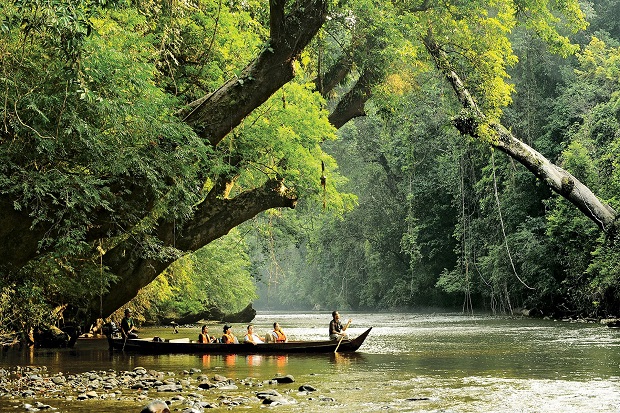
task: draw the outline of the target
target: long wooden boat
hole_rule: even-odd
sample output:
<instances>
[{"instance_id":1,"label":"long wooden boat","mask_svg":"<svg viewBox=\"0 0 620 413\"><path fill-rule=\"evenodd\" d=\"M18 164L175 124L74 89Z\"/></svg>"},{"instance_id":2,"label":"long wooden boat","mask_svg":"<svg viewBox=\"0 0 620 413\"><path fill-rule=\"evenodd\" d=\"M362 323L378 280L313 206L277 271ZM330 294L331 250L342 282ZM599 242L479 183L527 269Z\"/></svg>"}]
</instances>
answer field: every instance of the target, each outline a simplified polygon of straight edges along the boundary
<instances>
[{"instance_id":1,"label":"long wooden boat","mask_svg":"<svg viewBox=\"0 0 620 413\"><path fill-rule=\"evenodd\" d=\"M198 343L187 338L179 339L162 340L156 337L131 339L115 338L109 337L110 349L128 352L171 354L175 353L212 354L274 354L305 353L356 352L370 333L372 326L355 338L339 341L331 340L309 341L290 341L282 343L267 343L254 345L250 343L230 344L215 343L211 344Z\"/></svg>"}]
</instances>

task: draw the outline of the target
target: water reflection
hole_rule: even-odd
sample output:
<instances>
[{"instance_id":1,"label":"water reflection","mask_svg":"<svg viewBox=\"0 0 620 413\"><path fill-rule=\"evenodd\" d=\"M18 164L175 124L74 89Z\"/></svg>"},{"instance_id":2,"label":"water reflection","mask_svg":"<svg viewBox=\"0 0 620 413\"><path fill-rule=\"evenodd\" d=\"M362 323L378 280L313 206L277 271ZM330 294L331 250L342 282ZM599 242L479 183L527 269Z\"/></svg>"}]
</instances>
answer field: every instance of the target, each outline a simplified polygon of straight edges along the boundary
<instances>
[{"instance_id":1,"label":"water reflection","mask_svg":"<svg viewBox=\"0 0 620 413\"><path fill-rule=\"evenodd\" d=\"M223 356L224 358L225 365L229 367L232 367L236 365L237 355L232 355L228 354L230 355L225 355Z\"/></svg>"},{"instance_id":2,"label":"water reflection","mask_svg":"<svg viewBox=\"0 0 620 413\"><path fill-rule=\"evenodd\" d=\"M94 370L130 370L138 366L161 371L178 372L195 368L208 375L218 374L231 378L253 377L259 380L268 380L279 375L293 375L298 384L277 389L295 393L299 384L308 383L318 388L322 395L333 397L338 411L373 412L379 410L395 411L522 412L592 411L615 412L620 411L620 351L620 333L597 325L563 323L543 320L513 320L482 316L465 316L457 314L353 314L352 336L376 325L360 350L352 354L342 353L279 355L151 355L108 353L106 340L79 341L75 349L6 351L0 353L0 367L22 365L47 365L51 372L82 372ZM326 339L330 313L280 314L258 314L253 324L258 332L270 331L274 319L279 320L292 340ZM166 338L194 337L197 329L182 329L173 337L169 329L152 329L148 334ZM286 407L286 413L329 410L330 405L320 409L301 400L297 406ZM86 408L69 411L82 413L90 411Z\"/></svg>"},{"instance_id":3,"label":"water reflection","mask_svg":"<svg viewBox=\"0 0 620 413\"><path fill-rule=\"evenodd\" d=\"M281 355L277 355L279 356L276 356L276 365L281 368L286 366L288 362L288 356Z\"/></svg>"},{"instance_id":4,"label":"water reflection","mask_svg":"<svg viewBox=\"0 0 620 413\"><path fill-rule=\"evenodd\" d=\"M200 356L202 361L202 364L203 368L210 368L211 364L211 355L207 354Z\"/></svg>"},{"instance_id":5,"label":"water reflection","mask_svg":"<svg viewBox=\"0 0 620 413\"><path fill-rule=\"evenodd\" d=\"M335 364L343 365L347 365L352 363L361 362L365 359L363 353L330 353L330 363Z\"/></svg>"},{"instance_id":6,"label":"water reflection","mask_svg":"<svg viewBox=\"0 0 620 413\"><path fill-rule=\"evenodd\" d=\"M288 363L288 355L266 355L252 354L246 356L246 364L252 366L258 366L271 364L276 366L280 368L286 367Z\"/></svg>"},{"instance_id":7,"label":"water reflection","mask_svg":"<svg viewBox=\"0 0 620 413\"><path fill-rule=\"evenodd\" d=\"M289 359L289 355L280 354L276 355L249 354L245 355L225 354L227 355L215 354L205 354L199 356L201 366L205 369L215 368L222 365L226 367L233 368L239 367L240 364L247 366L257 367L273 365L279 368L283 368L287 366Z\"/></svg>"},{"instance_id":8,"label":"water reflection","mask_svg":"<svg viewBox=\"0 0 620 413\"><path fill-rule=\"evenodd\" d=\"M262 357L261 355L253 354L251 355L247 355L246 358L246 363L251 366L260 366L262 362Z\"/></svg>"}]
</instances>

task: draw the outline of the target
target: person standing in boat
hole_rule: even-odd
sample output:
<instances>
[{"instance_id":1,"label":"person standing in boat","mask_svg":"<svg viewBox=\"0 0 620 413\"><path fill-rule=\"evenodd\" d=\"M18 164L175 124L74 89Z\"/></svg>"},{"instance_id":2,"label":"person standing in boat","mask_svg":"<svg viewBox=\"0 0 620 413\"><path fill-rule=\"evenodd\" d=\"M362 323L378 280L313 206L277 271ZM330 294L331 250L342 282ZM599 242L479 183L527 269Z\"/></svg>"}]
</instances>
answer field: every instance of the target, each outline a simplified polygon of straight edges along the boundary
<instances>
[{"instance_id":1,"label":"person standing in boat","mask_svg":"<svg viewBox=\"0 0 620 413\"><path fill-rule=\"evenodd\" d=\"M212 343L216 342L216 338L213 336L209 336L208 330L208 326L203 324L201 332L198 337L198 342L201 343Z\"/></svg>"},{"instance_id":2,"label":"person standing in boat","mask_svg":"<svg viewBox=\"0 0 620 413\"><path fill-rule=\"evenodd\" d=\"M347 323L344 327L340 320L340 316L338 311L332 311L332 319L329 326L329 336L331 340L348 339L348 334L346 331L352 321L350 318Z\"/></svg>"},{"instance_id":3,"label":"person standing in boat","mask_svg":"<svg viewBox=\"0 0 620 413\"><path fill-rule=\"evenodd\" d=\"M251 324L247 326L247 333L244 338L244 343L261 344L265 342L253 331L253 325Z\"/></svg>"},{"instance_id":4,"label":"person standing in boat","mask_svg":"<svg viewBox=\"0 0 620 413\"><path fill-rule=\"evenodd\" d=\"M223 328L224 335L222 337L221 342L227 344L238 344L238 339L234 335L232 332L232 326L226 324Z\"/></svg>"},{"instance_id":5,"label":"person standing in boat","mask_svg":"<svg viewBox=\"0 0 620 413\"><path fill-rule=\"evenodd\" d=\"M131 339L138 338L137 331L134 321L131 314L131 309L125 308L125 315L121 322L121 333L124 339Z\"/></svg>"},{"instance_id":6,"label":"person standing in boat","mask_svg":"<svg viewBox=\"0 0 620 413\"><path fill-rule=\"evenodd\" d=\"M271 337L272 341L277 342L287 342L287 337L281 328L278 322L274 322L273 326L273 330L271 333Z\"/></svg>"}]
</instances>

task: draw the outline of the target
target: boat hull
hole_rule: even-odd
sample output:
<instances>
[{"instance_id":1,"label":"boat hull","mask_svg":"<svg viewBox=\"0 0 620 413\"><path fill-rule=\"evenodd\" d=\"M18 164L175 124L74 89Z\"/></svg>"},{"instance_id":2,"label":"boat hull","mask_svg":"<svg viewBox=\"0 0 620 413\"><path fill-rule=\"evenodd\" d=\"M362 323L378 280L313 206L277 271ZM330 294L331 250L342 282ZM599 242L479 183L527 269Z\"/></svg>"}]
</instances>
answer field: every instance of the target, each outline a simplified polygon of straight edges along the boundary
<instances>
[{"instance_id":1,"label":"boat hull","mask_svg":"<svg viewBox=\"0 0 620 413\"><path fill-rule=\"evenodd\" d=\"M283 343L267 343L254 345L250 343L230 344L223 344L219 343L207 344L192 342L188 340L173 340L155 341L151 339L135 339L109 338L110 349L122 351L155 354L273 354L306 353L327 353L340 352L344 353L357 351L371 331L371 327L354 339L338 341L331 340L313 341L294 341Z\"/></svg>"}]
</instances>

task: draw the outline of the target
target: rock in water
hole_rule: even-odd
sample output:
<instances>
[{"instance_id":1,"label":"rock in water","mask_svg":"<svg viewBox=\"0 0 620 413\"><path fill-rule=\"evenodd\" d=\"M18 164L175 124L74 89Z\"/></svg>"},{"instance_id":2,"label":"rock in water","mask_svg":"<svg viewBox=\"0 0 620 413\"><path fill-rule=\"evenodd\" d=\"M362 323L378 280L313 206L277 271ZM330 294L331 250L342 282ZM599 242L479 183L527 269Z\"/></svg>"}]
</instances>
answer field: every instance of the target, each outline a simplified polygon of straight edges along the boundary
<instances>
[{"instance_id":1,"label":"rock in water","mask_svg":"<svg viewBox=\"0 0 620 413\"><path fill-rule=\"evenodd\" d=\"M34 332L34 338L35 344L39 347L47 348L51 348L68 347L70 338L68 334L64 332L55 326L50 326L44 329L40 328Z\"/></svg>"},{"instance_id":2,"label":"rock in water","mask_svg":"<svg viewBox=\"0 0 620 413\"><path fill-rule=\"evenodd\" d=\"M170 411L168 405L164 402L160 400L154 400L144 407L144 409L140 412L143 413L170 413Z\"/></svg>"},{"instance_id":3,"label":"rock in water","mask_svg":"<svg viewBox=\"0 0 620 413\"><path fill-rule=\"evenodd\" d=\"M278 376L272 379L273 380L279 383L292 383L296 381L292 375L286 375L284 376Z\"/></svg>"},{"instance_id":4,"label":"rock in water","mask_svg":"<svg viewBox=\"0 0 620 413\"><path fill-rule=\"evenodd\" d=\"M244 309L237 313L225 315L221 321L231 323L249 323L255 318L256 314L256 310L252 307L252 303L250 303Z\"/></svg>"}]
</instances>

